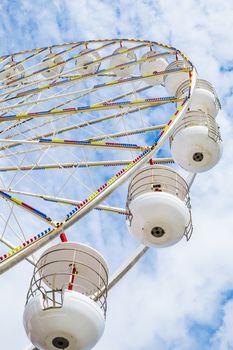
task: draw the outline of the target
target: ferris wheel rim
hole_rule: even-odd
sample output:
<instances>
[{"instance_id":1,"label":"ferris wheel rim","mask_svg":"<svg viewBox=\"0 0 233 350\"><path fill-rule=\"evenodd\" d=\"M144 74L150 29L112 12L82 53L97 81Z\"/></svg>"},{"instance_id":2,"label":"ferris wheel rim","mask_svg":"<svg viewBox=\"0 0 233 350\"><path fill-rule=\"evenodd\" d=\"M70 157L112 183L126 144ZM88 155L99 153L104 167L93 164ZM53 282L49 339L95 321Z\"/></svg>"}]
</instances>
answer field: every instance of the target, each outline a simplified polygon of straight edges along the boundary
<instances>
[{"instance_id":1,"label":"ferris wheel rim","mask_svg":"<svg viewBox=\"0 0 233 350\"><path fill-rule=\"evenodd\" d=\"M192 65L188 58L184 54L172 47L159 43L155 42L131 39L111 39L112 42L117 42L121 44L122 42L145 43L147 46L156 45L167 48L180 55L186 62L190 64L190 70L191 80L190 93L188 97L183 102L182 106L181 111L178 112L170 123L165 125L162 133L161 134L161 140L157 140L155 144L151 146L151 149L144 150L139 160L131 165L128 169L124 170L124 168L119 172L116 180L118 181L119 185L117 186L113 185L113 182L108 184L107 188L100 189L99 193L95 196L98 197L98 202L95 197L89 200L94 204L86 203L82 202L82 206L79 211L82 213L77 216L76 212L69 216L68 215L68 220L64 220L63 224L55 223L55 228L48 234L49 240L56 236L66 228L70 227L74 223L83 216L103 200L106 196L112 192L108 189L113 187L113 191L125 181L127 180L131 173L133 173L143 164L149 160L156 150L158 150L162 145L164 141L168 138L172 131L174 126L181 115L187 110L189 101L192 95L194 89L196 76L195 70ZM99 42L102 43L110 41L109 39L104 39L102 40L91 40L87 42L75 43L71 43L66 45L85 45L88 43L95 43ZM25 248L21 251L17 251L18 260L22 260L26 255L30 255L30 253L25 254ZM0 273L5 271L4 264L7 261L11 260L12 254L7 259L2 261L0 265ZM42 48L40 49L35 49L39 52L43 52L46 48ZM43 236L43 245L46 244L45 236ZM13 55L16 56L22 54L22 52L19 52ZM24 52L31 52L34 50L30 50ZM24 250L24 255L21 254ZM25 116L29 118L29 115ZM122 171L124 173L119 173ZM17 143L17 140L14 141ZM85 208L89 208L85 210ZM10 263L8 266L10 267Z\"/></svg>"}]
</instances>

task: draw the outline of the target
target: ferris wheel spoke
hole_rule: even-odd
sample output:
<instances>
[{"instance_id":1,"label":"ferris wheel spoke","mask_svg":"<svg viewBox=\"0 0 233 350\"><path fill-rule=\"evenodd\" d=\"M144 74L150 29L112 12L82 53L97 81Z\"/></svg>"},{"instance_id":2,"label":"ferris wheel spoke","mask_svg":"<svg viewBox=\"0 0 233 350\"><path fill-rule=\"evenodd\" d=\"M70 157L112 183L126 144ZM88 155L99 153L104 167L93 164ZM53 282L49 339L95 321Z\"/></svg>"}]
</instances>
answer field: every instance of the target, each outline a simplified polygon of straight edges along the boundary
<instances>
[{"instance_id":1,"label":"ferris wheel spoke","mask_svg":"<svg viewBox=\"0 0 233 350\"><path fill-rule=\"evenodd\" d=\"M113 98L108 99L106 102L112 102L120 98L128 96L134 94L138 92L142 92L152 87L151 86L141 88L130 91L127 93L119 95ZM28 121L30 121L34 118L30 118L25 121L19 121L15 123L11 126L9 126L6 130L2 130L1 132L9 130ZM53 108L54 109L58 108L67 104L72 101L76 100L80 98L80 96L78 96L63 103ZM37 100L36 102L34 101L29 103L35 104L43 102L41 101L43 100ZM40 124L39 127L45 125L49 123L50 121ZM35 127L34 128L28 129L23 132L26 132L35 129ZM61 95L57 96L56 94L54 97L61 97ZM18 104L14 107L18 108L19 107ZM60 133L63 131L61 130L57 131ZM67 116L63 116L60 118L64 118ZM92 124L90 123L89 123L88 126ZM17 133L14 135L18 135ZM38 126L36 127L37 129L38 127ZM43 135L42 135L40 136L45 136ZM53 133L54 135L54 130Z\"/></svg>"},{"instance_id":2,"label":"ferris wheel spoke","mask_svg":"<svg viewBox=\"0 0 233 350\"><path fill-rule=\"evenodd\" d=\"M26 118L36 118L48 116L65 115L83 113L93 111L97 111L117 109L122 109L128 107L142 107L146 106L153 107L160 106L165 104L172 103L182 102L186 99L182 98L170 97L165 97L163 98L151 98L149 99L128 101L103 103L93 105L74 108L74 107L58 110L53 109L52 111L48 110L49 111L44 111L27 113L23 113L12 115L0 116L0 121L5 121L18 120Z\"/></svg>"},{"instance_id":3,"label":"ferris wheel spoke","mask_svg":"<svg viewBox=\"0 0 233 350\"><path fill-rule=\"evenodd\" d=\"M117 160L95 161L87 161L75 163L43 164L37 165L33 164L29 165L11 166L5 167L0 167L0 172L15 171L41 170L63 169L72 168L85 168L89 167L90 168L94 167L94 168L103 166L104 167L118 166L125 165L129 164L132 160L133 159L123 160L119 160L115 159ZM173 158L156 158L150 160L150 164L160 164L174 163L174 162Z\"/></svg>"},{"instance_id":4,"label":"ferris wheel spoke","mask_svg":"<svg viewBox=\"0 0 233 350\"><path fill-rule=\"evenodd\" d=\"M0 125L3 127L1 131L0 130L0 134L9 132L12 129L17 128L23 124L27 123L33 119L31 118L29 118L25 120L19 120L13 121L9 126L9 123L8 122L4 122ZM18 108L26 101L32 97L30 96L27 97L27 98L23 100L18 103ZM38 97L36 101L33 101L34 104L38 104L39 94ZM32 106L26 111L29 112L33 106ZM6 114L6 112L2 114L2 116ZM4 123L6 126L6 128L4 128ZM7 139L7 136L6 137Z\"/></svg>"},{"instance_id":5,"label":"ferris wheel spoke","mask_svg":"<svg viewBox=\"0 0 233 350\"><path fill-rule=\"evenodd\" d=\"M20 125L20 124L25 123L33 119L31 118L27 119L29 120L20 121L16 121L11 124L10 127L8 123L3 121L1 124L2 129L3 128L0 132L0 133L5 132ZM17 103L16 107L16 111L20 109L25 101L31 100L29 99L34 96L32 95L28 95L26 98ZM3 112L1 115L1 117L5 116L8 113L12 111L11 105L10 107L9 105L3 108ZM29 104L27 104L31 106L27 109L27 114L34 106L34 105L38 103L39 95L37 95L37 100L33 100L31 105ZM4 129L4 125L6 125L6 129Z\"/></svg>"},{"instance_id":6,"label":"ferris wheel spoke","mask_svg":"<svg viewBox=\"0 0 233 350\"><path fill-rule=\"evenodd\" d=\"M10 59L11 55L3 55L5 56L0 56L0 63L2 64L6 62L9 57Z\"/></svg>"},{"instance_id":7,"label":"ferris wheel spoke","mask_svg":"<svg viewBox=\"0 0 233 350\"><path fill-rule=\"evenodd\" d=\"M61 163L41 164L37 165L33 164L29 165L12 166L4 167L0 167L0 172L24 171L33 170L43 170L62 169L71 168L102 167L100 166L106 167L117 166L126 165L132 162L132 158L127 160L117 160L95 161L86 161L71 163ZM167 163L172 163L174 162L173 158L155 158L150 160L151 165L152 164Z\"/></svg>"},{"instance_id":8,"label":"ferris wheel spoke","mask_svg":"<svg viewBox=\"0 0 233 350\"><path fill-rule=\"evenodd\" d=\"M7 200L8 201L13 203L25 210L31 213L36 216L45 221L51 225L53 225L53 222L51 218L44 213L37 209L18 199L14 197L3 191L0 191L0 196Z\"/></svg>"},{"instance_id":9,"label":"ferris wheel spoke","mask_svg":"<svg viewBox=\"0 0 233 350\"><path fill-rule=\"evenodd\" d=\"M122 132L117 133L107 134L90 138L85 139L82 141L99 141L111 138L115 139L116 138L122 137L124 136L133 135L150 132L157 130L162 130L165 126L167 124L159 124L161 125L157 125L144 128L140 128Z\"/></svg>"},{"instance_id":10,"label":"ferris wheel spoke","mask_svg":"<svg viewBox=\"0 0 233 350\"><path fill-rule=\"evenodd\" d=\"M87 161L72 163L66 163L46 164L41 164L37 165L33 164L24 166L16 166L4 167L0 167L0 172L16 171L41 170L63 169L68 168L84 168L88 167L115 166L125 165L129 164L132 160L109 160L107 161Z\"/></svg>"},{"instance_id":11,"label":"ferris wheel spoke","mask_svg":"<svg viewBox=\"0 0 233 350\"><path fill-rule=\"evenodd\" d=\"M30 148L29 150L29 148L26 150L15 152L10 153L6 154L0 155L0 160L2 157L2 159L11 157L21 155L29 154L34 152L43 151L47 150L48 147L46 146L39 148L38 147L34 148ZM53 146L49 148L55 147ZM4 150L4 146L2 149ZM6 146L5 151L7 148Z\"/></svg>"},{"instance_id":12,"label":"ferris wheel spoke","mask_svg":"<svg viewBox=\"0 0 233 350\"><path fill-rule=\"evenodd\" d=\"M0 111L4 111L4 115L7 113L3 110L7 110L12 111L16 109L17 111L17 109L21 111L22 107L29 106L31 107L31 109L37 106L38 104L41 105L44 103L57 98L59 97L60 98L70 96L68 95L79 93L79 94L83 92L83 90L74 91L70 92L67 93L67 90L71 89L76 84L74 83L66 86L58 92L55 92L52 96L48 96L45 98L42 97L42 93L36 94L31 93L33 94L26 95L26 97L21 99L18 103L18 100L17 103L13 104L4 105L4 106L0 108ZM35 99L30 101L30 98L34 98Z\"/></svg>"},{"instance_id":13,"label":"ferris wheel spoke","mask_svg":"<svg viewBox=\"0 0 233 350\"><path fill-rule=\"evenodd\" d=\"M128 150L142 151L149 148L148 146L139 146L135 144L113 143L113 142L85 141L70 140L50 139L41 139L37 141L36 140L30 141L32 140L12 140L0 139L0 143L11 143L23 145L30 144L38 145L39 146L43 145L64 146L74 146L84 148L92 148L117 149L129 151Z\"/></svg>"},{"instance_id":14,"label":"ferris wheel spoke","mask_svg":"<svg viewBox=\"0 0 233 350\"><path fill-rule=\"evenodd\" d=\"M54 202L62 204L71 205L79 205L83 202L71 199L58 197L46 195L47 194L41 194L16 190L10 188L8 189L0 189L0 191L4 191L8 193L13 193L26 196L33 197L47 201ZM116 213L117 214L128 215L129 212L126 209L112 206L108 205L103 205L101 204L96 206L95 210L100 210L106 212Z\"/></svg>"},{"instance_id":15,"label":"ferris wheel spoke","mask_svg":"<svg viewBox=\"0 0 233 350\"><path fill-rule=\"evenodd\" d=\"M134 89L128 92L122 94L115 97L110 98L105 100L104 102L113 102L124 97L126 97L132 95L136 93L139 93L147 90L152 88L152 87L150 84L149 86L141 87L143 88Z\"/></svg>"}]
</instances>

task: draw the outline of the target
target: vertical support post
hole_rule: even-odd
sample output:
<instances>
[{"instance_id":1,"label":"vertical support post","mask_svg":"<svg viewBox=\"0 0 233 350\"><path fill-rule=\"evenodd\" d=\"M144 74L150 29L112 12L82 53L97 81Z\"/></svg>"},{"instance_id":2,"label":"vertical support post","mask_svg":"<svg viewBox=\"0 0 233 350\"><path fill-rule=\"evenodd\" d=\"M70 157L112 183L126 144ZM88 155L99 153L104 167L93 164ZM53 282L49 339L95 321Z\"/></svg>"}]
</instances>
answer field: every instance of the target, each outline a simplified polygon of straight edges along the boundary
<instances>
[{"instance_id":1,"label":"vertical support post","mask_svg":"<svg viewBox=\"0 0 233 350\"><path fill-rule=\"evenodd\" d=\"M75 264L71 264L72 268L70 280L68 287L68 290L73 290L73 286L75 278L75 276L77 273L78 272L75 266ZM64 232L60 234L60 238L63 243L68 241L66 234Z\"/></svg>"},{"instance_id":2,"label":"vertical support post","mask_svg":"<svg viewBox=\"0 0 233 350\"><path fill-rule=\"evenodd\" d=\"M72 272L69 285L68 288L68 290L73 290L73 286L75 278L76 273L77 275L77 270L75 266L76 265L73 265L72 270Z\"/></svg>"}]
</instances>

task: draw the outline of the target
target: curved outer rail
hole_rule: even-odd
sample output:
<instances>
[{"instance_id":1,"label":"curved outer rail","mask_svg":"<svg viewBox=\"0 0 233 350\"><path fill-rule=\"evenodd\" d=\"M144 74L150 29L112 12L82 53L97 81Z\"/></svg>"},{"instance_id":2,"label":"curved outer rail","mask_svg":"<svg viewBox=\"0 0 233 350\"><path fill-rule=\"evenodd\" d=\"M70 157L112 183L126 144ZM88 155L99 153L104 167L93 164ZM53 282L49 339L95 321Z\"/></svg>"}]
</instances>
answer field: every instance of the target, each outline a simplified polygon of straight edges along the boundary
<instances>
[{"instance_id":1,"label":"curved outer rail","mask_svg":"<svg viewBox=\"0 0 233 350\"><path fill-rule=\"evenodd\" d=\"M44 236L38 239L14 254L10 255L0 263L0 273L3 273L30 255L56 237L65 230L70 227L94 208L120 186L137 170L144 164L150 160L155 152L160 149L160 148L172 133L175 127L187 110L196 84L197 74L195 68L191 65L190 78L190 94L172 117L161 133L158 139L150 148L151 149L145 151L131 163L120 171L105 184L92 194L88 199L84 200L82 204L79 208L75 208L75 211L68 214L66 219L62 223L58 223L57 227ZM179 51L176 51L190 64L190 62L186 56Z\"/></svg>"}]
</instances>

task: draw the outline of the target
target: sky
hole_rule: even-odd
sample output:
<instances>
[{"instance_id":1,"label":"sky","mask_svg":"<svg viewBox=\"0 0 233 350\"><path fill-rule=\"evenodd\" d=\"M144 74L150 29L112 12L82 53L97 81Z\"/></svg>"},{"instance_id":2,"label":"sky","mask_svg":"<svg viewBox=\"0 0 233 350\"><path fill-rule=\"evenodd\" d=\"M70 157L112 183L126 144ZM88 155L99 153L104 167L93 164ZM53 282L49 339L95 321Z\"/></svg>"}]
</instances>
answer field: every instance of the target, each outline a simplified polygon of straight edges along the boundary
<instances>
[{"instance_id":1,"label":"sky","mask_svg":"<svg viewBox=\"0 0 233 350\"><path fill-rule=\"evenodd\" d=\"M196 68L200 77L209 80L215 87L223 107L218 116L218 122L221 128L224 149L222 159L215 168L197 177L191 190L192 209L194 229L192 238L187 244L184 240L172 247L158 250L151 249L142 259L109 294L107 323L104 335L94 350L195 350L199 349L228 350L233 349L233 252L233 203L232 169L233 145L232 135L233 123L232 103L233 99L233 68L232 47L233 3L225 0L176 0L141 1L59 0L44 1L34 0L2 0L0 6L0 48L2 54L59 43L83 40L120 37L125 38L136 38L166 43L179 49L189 56ZM1 277L0 303L1 307L1 348L13 350L24 349L29 343L22 327L22 314L31 271L30 264L23 262ZM136 243L130 239L121 240L116 236L120 227L113 222L113 218L95 214L95 222L89 223L97 229L97 234L106 233L106 238L93 238L93 244L105 253L113 271L136 248Z\"/></svg>"}]
</instances>

